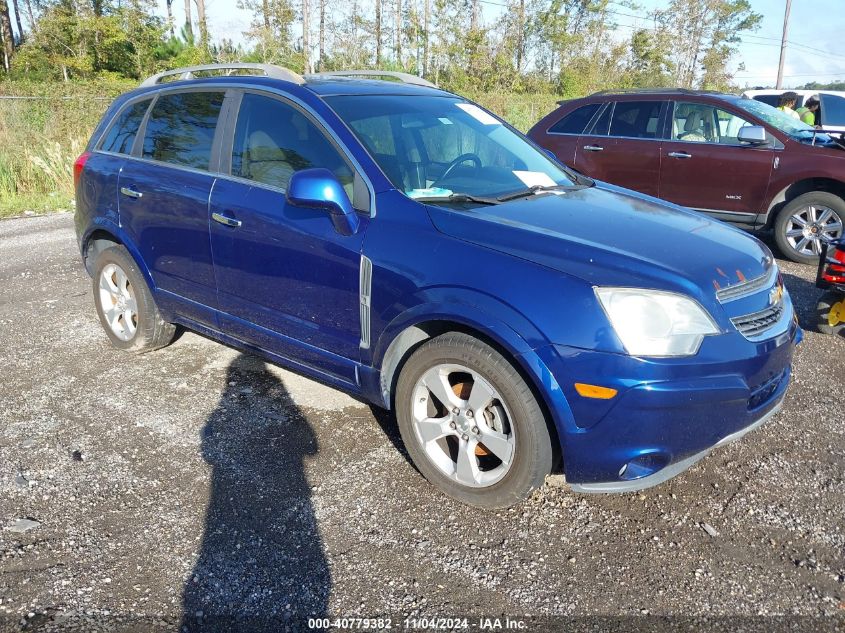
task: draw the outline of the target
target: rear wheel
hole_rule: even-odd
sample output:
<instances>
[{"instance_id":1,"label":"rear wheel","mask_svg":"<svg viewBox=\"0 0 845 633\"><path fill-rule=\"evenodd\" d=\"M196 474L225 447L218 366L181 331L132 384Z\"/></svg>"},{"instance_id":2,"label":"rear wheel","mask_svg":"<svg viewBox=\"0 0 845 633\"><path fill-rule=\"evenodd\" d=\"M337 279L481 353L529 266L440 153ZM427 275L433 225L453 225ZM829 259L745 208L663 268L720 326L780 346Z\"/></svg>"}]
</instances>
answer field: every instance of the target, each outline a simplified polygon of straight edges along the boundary
<instances>
[{"instance_id":1,"label":"rear wheel","mask_svg":"<svg viewBox=\"0 0 845 633\"><path fill-rule=\"evenodd\" d=\"M435 338L422 345L403 367L397 386L395 405L397 418L403 441L416 466L424 476L451 497L472 505L488 509L508 507L522 500L543 483L553 464L552 444L545 417L532 391L514 367L497 350L470 336L459 333L450 333Z\"/></svg>"},{"instance_id":2,"label":"rear wheel","mask_svg":"<svg viewBox=\"0 0 845 633\"><path fill-rule=\"evenodd\" d=\"M845 336L845 295L834 292L826 292L820 299L817 305L817 326L819 331L825 334L837 335L837 334Z\"/></svg>"},{"instance_id":3,"label":"rear wheel","mask_svg":"<svg viewBox=\"0 0 845 633\"><path fill-rule=\"evenodd\" d=\"M845 223L845 200L831 193L825 192L811 192L797 197L785 205L775 220L775 240L783 255L796 262L812 264L818 261L823 239L835 239L842 236Z\"/></svg>"},{"instance_id":4,"label":"rear wheel","mask_svg":"<svg viewBox=\"0 0 845 633\"><path fill-rule=\"evenodd\" d=\"M144 279L135 262L123 246L115 246L102 251L97 257L94 268L93 285L95 304L103 328L114 346L126 351L141 353L154 350L169 344L175 336L175 326L163 320Z\"/></svg>"}]
</instances>

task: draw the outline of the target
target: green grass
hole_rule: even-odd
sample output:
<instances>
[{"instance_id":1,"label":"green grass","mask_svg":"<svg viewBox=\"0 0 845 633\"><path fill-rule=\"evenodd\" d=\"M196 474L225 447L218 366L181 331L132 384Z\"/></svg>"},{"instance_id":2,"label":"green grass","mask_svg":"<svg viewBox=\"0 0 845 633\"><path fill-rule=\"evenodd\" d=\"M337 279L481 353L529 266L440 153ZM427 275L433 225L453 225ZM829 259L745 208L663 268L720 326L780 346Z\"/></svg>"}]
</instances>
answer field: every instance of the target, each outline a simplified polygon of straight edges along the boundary
<instances>
[{"instance_id":1,"label":"green grass","mask_svg":"<svg viewBox=\"0 0 845 633\"><path fill-rule=\"evenodd\" d=\"M111 99L137 84L122 80L75 83L39 83L23 81L0 81L0 96L37 96L36 100L18 100L0 99L0 218L24 214L28 212L42 213L72 208L73 189L72 178L72 164L83 148ZM496 113L524 132L555 107L558 96L549 94L467 93L467 97Z\"/></svg>"}]
</instances>

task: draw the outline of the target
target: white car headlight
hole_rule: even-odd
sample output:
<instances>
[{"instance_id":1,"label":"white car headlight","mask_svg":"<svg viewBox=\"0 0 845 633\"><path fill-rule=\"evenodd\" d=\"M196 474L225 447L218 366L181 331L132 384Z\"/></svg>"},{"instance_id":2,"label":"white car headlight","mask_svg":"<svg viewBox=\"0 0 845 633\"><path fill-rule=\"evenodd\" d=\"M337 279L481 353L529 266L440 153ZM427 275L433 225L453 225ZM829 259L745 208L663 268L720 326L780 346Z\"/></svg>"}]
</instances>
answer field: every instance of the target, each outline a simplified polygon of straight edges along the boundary
<instances>
[{"instance_id":1,"label":"white car headlight","mask_svg":"<svg viewBox=\"0 0 845 633\"><path fill-rule=\"evenodd\" d=\"M595 287L595 292L612 326L628 353L635 356L686 356L696 354L704 336L720 333L718 328L708 313L694 300L679 294L646 289Z\"/></svg>"}]
</instances>

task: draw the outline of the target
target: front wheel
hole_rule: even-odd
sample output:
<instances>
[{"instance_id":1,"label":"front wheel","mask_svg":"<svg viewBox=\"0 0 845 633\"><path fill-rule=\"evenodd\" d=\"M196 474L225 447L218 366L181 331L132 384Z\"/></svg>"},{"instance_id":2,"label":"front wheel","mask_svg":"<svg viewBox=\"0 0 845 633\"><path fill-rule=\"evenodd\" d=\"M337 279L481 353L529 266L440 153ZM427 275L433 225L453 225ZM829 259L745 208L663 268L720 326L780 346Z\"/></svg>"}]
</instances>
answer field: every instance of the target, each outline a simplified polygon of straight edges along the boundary
<instances>
[{"instance_id":1,"label":"front wheel","mask_svg":"<svg viewBox=\"0 0 845 633\"><path fill-rule=\"evenodd\" d=\"M415 465L424 476L451 497L474 506L489 509L508 507L527 497L533 489L540 486L553 467L553 453L551 439L545 416L532 391L512 364L492 347L466 334L450 333L435 338L422 345L404 365L398 380L395 404L398 424L403 441Z\"/></svg>"},{"instance_id":2,"label":"front wheel","mask_svg":"<svg viewBox=\"0 0 845 633\"><path fill-rule=\"evenodd\" d=\"M821 252L822 240L836 239L842 236L845 223L845 200L829 192L810 192L797 197L785 205L775 220L775 240L783 255L795 262L810 264L817 263Z\"/></svg>"}]
</instances>

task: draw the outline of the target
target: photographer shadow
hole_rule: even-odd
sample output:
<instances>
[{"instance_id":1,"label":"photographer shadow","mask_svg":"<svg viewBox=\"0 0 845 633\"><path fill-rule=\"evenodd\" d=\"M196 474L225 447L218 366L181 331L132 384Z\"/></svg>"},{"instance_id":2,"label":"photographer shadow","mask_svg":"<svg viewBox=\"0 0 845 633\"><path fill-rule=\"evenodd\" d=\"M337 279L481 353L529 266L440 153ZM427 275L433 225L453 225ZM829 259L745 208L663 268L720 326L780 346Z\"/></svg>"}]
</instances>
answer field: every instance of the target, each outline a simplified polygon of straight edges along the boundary
<instances>
[{"instance_id":1,"label":"photographer shadow","mask_svg":"<svg viewBox=\"0 0 845 633\"><path fill-rule=\"evenodd\" d=\"M241 354L228 366L224 393L202 430L202 455L211 467L211 487L201 547L194 570L187 579L183 594L182 631L269 631L302 629L308 618L326 615L332 582L310 498L311 488L304 471L304 459L318 452L317 439L307 419L293 403L283 383L268 371L261 360Z\"/></svg>"}]
</instances>

